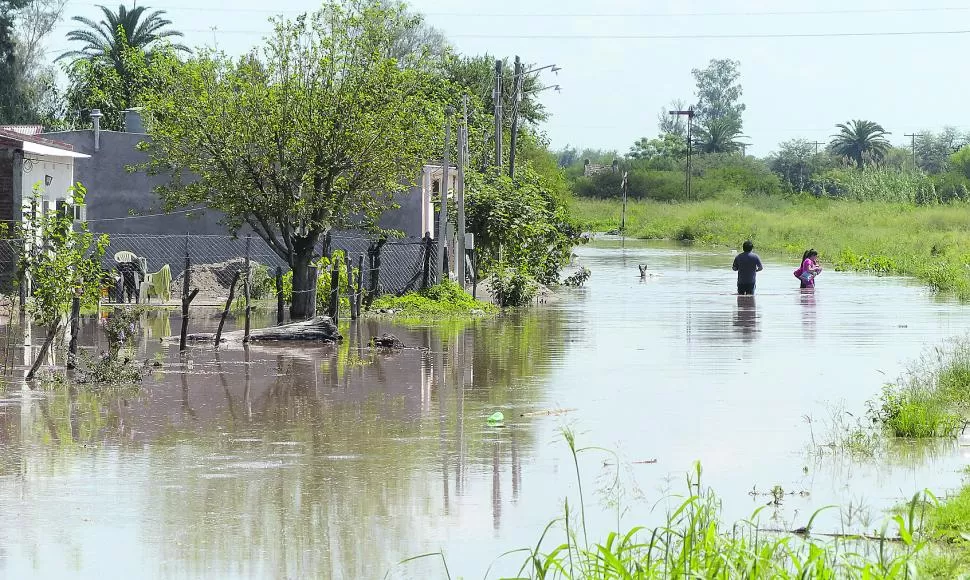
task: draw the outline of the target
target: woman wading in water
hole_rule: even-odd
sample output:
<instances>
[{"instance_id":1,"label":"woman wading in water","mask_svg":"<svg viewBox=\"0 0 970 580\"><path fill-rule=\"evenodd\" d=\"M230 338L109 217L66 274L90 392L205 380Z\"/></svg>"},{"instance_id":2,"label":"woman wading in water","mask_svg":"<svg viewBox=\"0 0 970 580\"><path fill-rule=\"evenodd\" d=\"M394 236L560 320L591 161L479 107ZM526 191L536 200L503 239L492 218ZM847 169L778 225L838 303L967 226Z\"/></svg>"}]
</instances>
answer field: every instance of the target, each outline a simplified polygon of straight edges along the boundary
<instances>
[{"instance_id":1,"label":"woman wading in water","mask_svg":"<svg viewBox=\"0 0 970 580\"><path fill-rule=\"evenodd\" d=\"M804 253L800 267L793 272L796 278L800 279L800 289L815 288L815 279L822 270L818 263L818 255L817 251L813 249L809 249Z\"/></svg>"}]
</instances>

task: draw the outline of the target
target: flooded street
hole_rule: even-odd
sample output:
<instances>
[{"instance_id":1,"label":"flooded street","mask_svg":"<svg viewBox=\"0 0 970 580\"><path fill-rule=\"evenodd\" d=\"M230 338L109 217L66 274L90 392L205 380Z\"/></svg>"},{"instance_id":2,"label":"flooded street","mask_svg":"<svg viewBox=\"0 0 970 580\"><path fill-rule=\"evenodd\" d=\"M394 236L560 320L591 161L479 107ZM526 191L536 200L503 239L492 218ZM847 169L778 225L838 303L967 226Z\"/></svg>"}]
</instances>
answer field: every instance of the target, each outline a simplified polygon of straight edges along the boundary
<instances>
[{"instance_id":1,"label":"flooded street","mask_svg":"<svg viewBox=\"0 0 970 580\"><path fill-rule=\"evenodd\" d=\"M452 576L480 577L501 553L535 544L547 523L562 514L564 497L577 502L576 470L560 429L573 427L580 447L599 446L617 453L622 477L620 491L607 492L617 459L600 451L583 452L580 461L591 540L616 526L616 501L624 511L622 526L655 521L654 504L670 493L684 494L685 473L700 460L704 481L722 497L725 520L745 518L769 499L759 494L779 485L792 494L763 516L768 527L801 526L817 508L835 503L845 510L825 512L816 525L827 530L878 528L887 509L926 487L940 493L957 485L970 449L950 442L930 447L901 447L873 461L811 450L812 437L821 439L835 408L863 418L867 401L926 349L970 329L970 309L935 297L912 281L833 272L827 263L814 295L799 292L792 265L766 259L754 300L735 297L731 251L602 240L577 249L578 261L593 270L587 285L544 307L492 319L406 329L372 321L341 327L347 340L333 347L256 346L215 350L210 346L193 347L187 361L157 339L178 330L176 317L154 316L142 327L137 356L165 361L139 392L29 392L12 379L0 396L0 578L383 578L445 577L440 561L427 559L395 567L402 558L443 550ZM411 348L385 355L362 346L384 332L392 332ZM490 577L517 572L522 559L519 554L497 562ZM215 329L218 314L198 312L191 331ZM85 343L96 348L99 331L91 320L83 329ZM484 419L497 410L505 414L505 427L489 427ZM641 280L636 265L644 263L657 275ZM553 409L575 409L562 415L542 413Z\"/></svg>"}]
</instances>

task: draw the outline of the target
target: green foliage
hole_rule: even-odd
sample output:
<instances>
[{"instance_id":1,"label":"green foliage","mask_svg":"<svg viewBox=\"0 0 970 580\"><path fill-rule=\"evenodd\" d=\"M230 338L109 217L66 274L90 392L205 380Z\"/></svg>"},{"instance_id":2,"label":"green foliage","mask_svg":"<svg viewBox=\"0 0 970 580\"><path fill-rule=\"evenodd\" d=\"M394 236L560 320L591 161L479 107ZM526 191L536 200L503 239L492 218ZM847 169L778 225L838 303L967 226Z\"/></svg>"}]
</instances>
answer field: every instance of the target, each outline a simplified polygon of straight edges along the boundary
<instances>
[{"instance_id":1,"label":"green foliage","mask_svg":"<svg viewBox=\"0 0 970 580\"><path fill-rule=\"evenodd\" d=\"M696 135L694 139L694 147L701 153L731 153L740 151L742 145L739 139L743 137L739 120L732 117L706 119L696 129Z\"/></svg>"},{"instance_id":2,"label":"green foliage","mask_svg":"<svg viewBox=\"0 0 970 580\"><path fill-rule=\"evenodd\" d=\"M628 173L628 196L633 199L650 199L660 201L684 201L686 192L685 185L684 162L678 162L668 169L660 169L664 164L657 157L623 161L618 172L607 172L588 177L577 177L572 184L574 193L581 197L617 198L622 196L621 184L623 172ZM705 199L714 197L725 191L741 191L748 194L769 195L778 193L782 188L777 176L771 172L765 162L752 157L746 157L733 153L696 155L692 164L692 199Z\"/></svg>"},{"instance_id":3,"label":"green foliage","mask_svg":"<svg viewBox=\"0 0 970 580\"><path fill-rule=\"evenodd\" d=\"M954 436L963 428L970 413L970 343L966 340L953 341L947 348L936 348L932 354L913 366L894 383L886 386L879 400L870 403L871 415L875 421L883 425L895 436L920 438Z\"/></svg>"},{"instance_id":4,"label":"green foliage","mask_svg":"<svg viewBox=\"0 0 970 580\"><path fill-rule=\"evenodd\" d=\"M572 248L580 239L581 230L570 215L563 192L558 192L529 166L518 172L515 179L493 173L486 175L473 172L466 173L466 228L474 234L480 266L486 271L492 271L507 264L544 283L558 282L560 268L568 261Z\"/></svg>"},{"instance_id":5,"label":"green foliage","mask_svg":"<svg viewBox=\"0 0 970 580\"><path fill-rule=\"evenodd\" d=\"M842 269L909 275L925 283L935 291L970 300L970 270L964 265L970 263L970 233L965 225L970 222L970 206L962 204L916 206L908 203L858 202L806 195L783 197L776 196L752 198L736 191L724 191L714 198L691 204L674 204L631 200L626 213L627 235L640 238L671 239L689 238L701 243L736 247L739 240L756 239L760 250L788 255L795 264L807 247L815 247L825 260ZM620 225L621 201L577 198L571 202L574 214L584 217L586 227L594 231L608 231Z\"/></svg>"},{"instance_id":6,"label":"green foliage","mask_svg":"<svg viewBox=\"0 0 970 580\"><path fill-rule=\"evenodd\" d=\"M742 115L746 106L740 102L743 90L739 82L740 76L739 66L741 62L729 59L712 59L706 69L693 69L691 74L695 77L697 102L695 109L698 124L705 127L710 121L719 120L732 122L740 133L742 123Z\"/></svg>"},{"instance_id":7,"label":"green foliage","mask_svg":"<svg viewBox=\"0 0 970 580\"><path fill-rule=\"evenodd\" d=\"M331 257L322 256L315 263L318 272L316 298L318 311L326 311L329 305L332 286L332 274L333 268L337 268L339 281L338 286L338 295L341 309L347 309L350 305L349 298L350 282L348 278L345 260L345 252L341 250L333 250ZM356 278L359 269L352 267L352 275ZM292 293L292 275L290 287ZM284 295L286 285L284 282Z\"/></svg>"},{"instance_id":8,"label":"green foliage","mask_svg":"<svg viewBox=\"0 0 970 580\"><path fill-rule=\"evenodd\" d=\"M274 19L275 28L261 50L235 61L219 53L204 52L183 65L170 67L159 90L150 91L145 98L151 137L149 171L171 174L171 181L158 191L169 206L201 203L224 213L230 228L248 224L295 270L294 290L301 291L311 285L306 270L318 239L330 229L357 227L372 230L380 214L392 204L392 195L409 187L425 161L436 156L442 117L439 82L423 63L421 54L395 59L400 29L421 23L405 13L403 7L374 0L355 0L344 3L328 1L318 12L292 20ZM293 314L302 315L306 304L294 302Z\"/></svg>"},{"instance_id":9,"label":"green foliage","mask_svg":"<svg viewBox=\"0 0 970 580\"><path fill-rule=\"evenodd\" d=\"M493 273L489 280L494 298L501 307L519 307L529 305L537 294L538 286L534 279L528 273L518 269L506 267L499 267Z\"/></svg>"},{"instance_id":10,"label":"green foliage","mask_svg":"<svg viewBox=\"0 0 970 580\"><path fill-rule=\"evenodd\" d=\"M28 251L21 254L19 271L29 273L33 293L32 298L26 305L27 311L36 323L50 327L68 311L75 296L80 298L82 308L97 306L101 296L101 259L108 245L108 236L103 234L97 237L88 231L87 223L75 224L71 212L50 212L44 215L41 211L26 212L24 221L15 225L14 237L35 242ZM79 183L70 189L73 205L83 205L86 189ZM34 190L34 207L42 207L39 183Z\"/></svg>"},{"instance_id":11,"label":"green foliage","mask_svg":"<svg viewBox=\"0 0 970 580\"><path fill-rule=\"evenodd\" d=\"M252 272L251 277L250 298L253 300L262 300L276 297L276 286L275 273L270 270L268 266L258 263L251 263L251 270ZM290 275L290 295L292 295L292 275Z\"/></svg>"},{"instance_id":12,"label":"green foliage","mask_svg":"<svg viewBox=\"0 0 970 580\"><path fill-rule=\"evenodd\" d=\"M119 5L116 13L105 6L99 5L105 19L97 23L80 15L71 18L85 27L73 30L67 33L67 40L84 43L80 50L66 51L58 59L66 58L95 60L106 58L114 64L119 72L124 71L123 54L130 47L149 54L154 46L168 39L183 36L181 32L166 28L173 23L162 17L166 12L158 10L146 14L147 6L137 6L130 10L124 5ZM188 48L182 45L171 45L174 50L188 52Z\"/></svg>"},{"instance_id":13,"label":"green foliage","mask_svg":"<svg viewBox=\"0 0 970 580\"><path fill-rule=\"evenodd\" d=\"M583 286L590 276L591 272L587 267L583 266L571 275L564 279L563 284L567 286L578 287Z\"/></svg>"},{"instance_id":14,"label":"green foliage","mask_svg":"<svg viewBox=\"0 0 970 580\"><path fill-rule=\"evenodd\" d=\"M494 311L495 307L491 304L474 299L455 282L448 280L420 291L406 293L401 296L385 295L377 298L372 305L372 310L383 311L393 311L395 316L412 319L417 318L421 319L471 314L477 312L485 313Z\"/></svg>"},{"instance_id":15,"label":"green foliage","mask_svg":"<svg viewBox=\"0 0 970 580\"><path fill-rule=\"evenodd\" d=\"M841 130L834 136L829 148L835 154L850 160L860 169L867 163L875 163L881 160L891 146L884 137L890 134L877 123L865 120L853 120L845 124L839 124L835 126Z\"/></svg>"},{"instance_id":16,"label":"green foliage","mask_svg":"<svg viewBox=\"0 0 970 580\"><path fill-rule=\"evenodd\" d=\"M824 195L856 201L878 201L920 204L934 204L942 201L931 179L923 172L905 172L892 169L870 168L862 171L847 169L831 169L818 177L817 182Z\"/></svg>"},{"instance_id":17,"label":"green foliage","mask_svg":"<svg viewBox=\"0 0 970 580\"><path fill-rule=\"evenodd\" d=\"M915 139L917 164L920 169L932 174L946 173L950 168L952 160L951 154L970 143L970 134L962 133L953 127L944 127L942 131L938 134L928 131L921 131Z\"/></svg>"}]
</instances>

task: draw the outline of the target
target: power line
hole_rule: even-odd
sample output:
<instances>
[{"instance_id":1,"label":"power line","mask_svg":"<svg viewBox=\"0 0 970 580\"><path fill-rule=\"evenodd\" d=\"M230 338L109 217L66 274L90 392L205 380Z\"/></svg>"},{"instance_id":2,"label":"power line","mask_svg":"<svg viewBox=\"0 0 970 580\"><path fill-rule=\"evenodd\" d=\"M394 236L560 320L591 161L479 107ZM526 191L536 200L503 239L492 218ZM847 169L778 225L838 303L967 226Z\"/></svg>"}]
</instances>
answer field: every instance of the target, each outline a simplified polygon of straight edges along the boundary
<instances>
[{"instance_id":1,"label":"power line","mask_svg":"<svg viewBox=\"0 0 970 580\"><path fill-rule=\"evenodd\" d=\"M727 11L665 12L574 12L570 13L508 12L475 12L437 11L421 12L421 16L446 17L484 17L507 18L579 18L684 17L732 17L829 15L931 13L961 11L970 11L970 6L946 6L942 7L882 8L857 8L814 10ZM233 8L154 4L151 8L161 10L232 13L257 13L276 14L309 12L303 9ZM72 5L99 6L97 2L71 2Z\"/></svg>"},{"instance_id":2,"label":"power line","mask_svg":"<svg viewBox=\"0 0 970 580\"><path fill-rule=\"evenodd\" d=\"M970 34L970 30L949 30L947 31L897 31L863 32L805 33L733 34L698 34L676 35L638 34L517 34L487 34L465 33L449 33L449 37L497 39L558 40L674 40L687 39L691 40L706 39L770 39L803 38L856 37L959 35Z\"/></svg>"},{"instance_id":3,"label":"power line","mask_svg":"<svg viewBox=\"0 0 970 580\"><path fill-rule=\"evenodd\" d=\"M648 40L753 39L820 38L844 37L909 36L961 35L970 34L970 29L956 30L844 32L800 33L773 33L761 34L757 33L707 34L595 34L504 34L482 33L448 33L448 37L463 38L543 40ZM218 29L219 34L265 34L271 32L271 27L264 29ZM212 34L212 28L207 29L181 29L182 32L205 33Z\"/></svg>"}]
</instances>

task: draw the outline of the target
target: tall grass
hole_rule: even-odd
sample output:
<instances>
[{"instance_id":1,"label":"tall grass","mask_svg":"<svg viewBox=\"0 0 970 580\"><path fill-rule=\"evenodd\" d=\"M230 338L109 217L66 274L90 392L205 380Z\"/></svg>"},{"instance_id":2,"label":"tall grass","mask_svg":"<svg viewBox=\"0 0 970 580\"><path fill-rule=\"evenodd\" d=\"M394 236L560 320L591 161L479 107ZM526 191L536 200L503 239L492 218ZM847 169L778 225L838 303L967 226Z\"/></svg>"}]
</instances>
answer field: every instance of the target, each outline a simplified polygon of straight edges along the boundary
<instances>
[{"instance_id":1,"label":"tall grass","mask_svg":"<svg viewBox=\"0 0 970 580\"><path fill-rule=\"evenodd\" d=\"M546 526L534 547L504 553L500 559L527 553L515 578L540 580L557 579L686 579L690 578L747 579L842 578L890 579L915 577L919 556L927 544L916 531L921 528L920 508L927 504L919 493L909 504L906 511L889 519L877 536L814 534L813 525L821 509L811 515L804 527L794 532L764 529L759 518L765 507L757 509L749 519L730 525L721 520L721 504L714 492L702 484L702 469L696 464L686 478L686 495L668 511L662 524L652 528L639 526L611 531L600 542L590 543L586 538L585 501L580 491L578 521L570 501L566 500L563 517ZM576 467L579 454L590 450L577 448L573 434L566 430L566 438ZM564 528L565 541L548 545L558 524Z\"/></svg>"},{"instance_id":2,"label":"tall grass","mask_svg":"<svg viewBox=\"0 0 970 580\"><path fill-rule=\"evenodd\" d=\"M673 204L644 201L627 203L627 236L649 239L668 239L737 247L746 239L752 239L757 249L797 257L809 247L817 248L823 260L839 269L914 276L938 292L951 293L963 299L970 298L970 204L931 205L919 206L909 203L863 202L801 196L785 197L748 196L727 192L717 199L688 204ZM586 220L587 227L594 231L608 231L619 228L622 204L618 201L577 198L571 201L571 210Z\"/></svg>"},{"instance_id":3,"label":"tall grass","mask_svg":"<svg viewBox=\"0 0 970 580\"><path fill-rule=\"evenodd\" d=\"M870 415L896 436L917 438L954 436L966 426L966 418L970 412L970 338L952 339L948 344L933 349L930 353L914 364L895 382L885 386L879 399L870 403Z\"/></svg>"}]
</instances>

